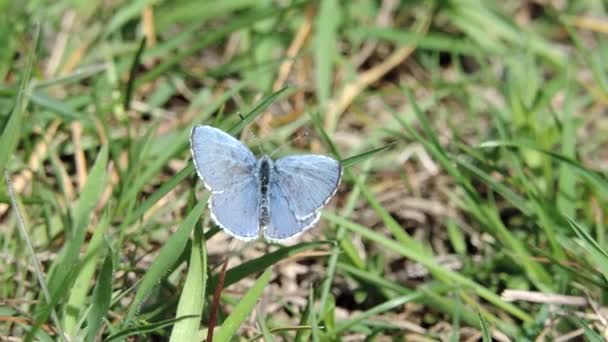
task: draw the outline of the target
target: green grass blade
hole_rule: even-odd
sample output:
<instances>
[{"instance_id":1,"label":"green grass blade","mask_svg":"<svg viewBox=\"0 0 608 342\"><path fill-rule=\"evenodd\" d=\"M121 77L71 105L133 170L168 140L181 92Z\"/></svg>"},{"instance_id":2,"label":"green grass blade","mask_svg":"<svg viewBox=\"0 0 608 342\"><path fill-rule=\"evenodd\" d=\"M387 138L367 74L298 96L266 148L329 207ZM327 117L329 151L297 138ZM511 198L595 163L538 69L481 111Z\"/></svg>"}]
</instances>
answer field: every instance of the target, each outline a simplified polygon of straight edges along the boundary
<instances>
[{"instance_id":1,"label":"green grass blade","mask_svg":"<svg viewBox=\"0 0 608 342\"><path fill-rule=\"evenodd\" d=\"M339 334L347 330L353 326L366 319L371 318L380 314L399 307L409 302L414 301L425 295L421 292L414 292L409 294L401 296L396 297L390 300L384 302L357 315L356 316L338 324L335 330L335 334Z\"/></svg>"},{"instance_id":2,"label":"green grass blade","mask_svg":"<svg viewBox=\"0 0 608 342\"><path fill-rule=\"evenodd\" d=\"M188 272L184 286L179 301L176 314L176 318L187 316L194 316L194 318L179 321L174 326L171 334L170 341L194 341L199 331L200 323L200 318L203 312L205 297L205 292L207 277L207 255L205 246L200 229L195 229L192 245Z\"/></svg>"},{"instance_id":3,"label":"green grass blade","mask_svg":"<svg viewBox=\"0 0 608 342\"><path fill-rule=\"evenodd\" d=\"M266 319L264 315L263 315L258 312L257 316L256 314L256 319L258 326L262 333L263 341L274 342L275 340L271 332L266 323ZM251 340L255 340L255 337L254 339Z\"/></svg>"},{"instance_id":4,"label":"green grass blade","mask_svg":"<svg viewBox=\"0 0 608 342\"><path fill-rule=\"evenodd\" d=\"M130 108L132 96L134 89L134 83L136 75L137 67L138 67L144 50L146 45L146 39L144 36L140 41L138 48L134 56L129 75L129 78L126 87L124 99L123 104L124 111L128 111Z\"/></svg>"},{"instance_id":5,"label":"green grass blade","mask_svg":"<svg viewBox=\"0 0 608 342\"><path fill-rule=\"evenodd\" d=\"M180 183L190 175L194 170L194 165L190 163L168 180L165 182L132 211L128 212L130 213L126 221L126 224L129 225L139 219L162 198L168 193L174 189Z\"/></svg>"},{"instance_id":6,"label":"green grass blade","mask_svg":"<svg viewBox=\"0 0 608 342\"><path fill-rule=\"evenodd\" d=\"M113 273L114 275L112 255L109 252L106 257L100 272L97 283L93 292L92 301L93 305L87 317L87 330L86 341L95 341L98 333L101 327L101 324L109 309L112 296Z\"/></svg>"},{"instance_id":7,"label":"green grass blade","mask_svg":"<svg viewBox=\"0 0 608 342\"><path fill-rule=\"evenodd\" d=\"M363 162L363 161L372 157L394 146L396 144L392 143L366 152L364 152L355 156L347 158L341 161L342 168L343 167L349 167L356 164Z\"/></svg>"},{"instance_id":8,"label":"green grass blade","mask_svg":"<svg viewBox=\"0 0 608 342\"><path fill-rule=\"evenodd\" d=\"M339 2L336 0L325 0L320 3L319 13L316 18L314 37L314 51L315 69L316 89L317 97L321 111L325 110L331 96L331 90L333 82L332 77L332 72L336 50L337 34L340 12Z\"/></svg>"},{"instance_id":9,"label":"green grass blade","mask_svg":"<svg viewBox=\"0 0 608 342\"><path fill-rule=\"evenodd\" d=\"M583 327L585 336L587 341L592 342L600 342L605 341L605 338L603 338L590 327L589 324L580 318L577 317L576 319L581 326Z\"/></svg>"},{"instance_id":10,"label":"green grass blade","mask_svg":"<svg viewBox=\"0 0 608 342\"><path fill-rule=\"evenodd\" d=\"M272 94L266 98L255 107L248 113L242 117L240 121L229 129L227 131L230 135L235 135L245 128L248 124L252 122L269 106L280 97L288 95L290 89L289 87L285 87Z\"/></svg>"},{"instance_id":11,"label":"green grass blade","mask_svg":"<svg viewBox=\"0 0 608 342\"><path fill-rule=\"evenodd\" d=\"M247 261L239 265L232 268L226 272L224 283L224 289L231 285L250 275L255 273L262 269L265 269L275 264L280 261L308 250L334 243L328 242L318 241L320 242L308 242L286 247L282 247L261 257ZM216 274L209 279L207 291L210 292L217 286L219 276Z\"/></svg>"},{"instance_id":12,"label":"green grass blade","mask_svg":"<svg viewBox=\"0 0 608 342\"><path fill-rule=\"evenodd\" d=\"M162 278L167 276L171 269L170 269L180 257L187 242L192 230L202 214L206 205L206 201L201 201L193 208L178 229L170 238L160 250L158 255L151 266L148 271L144 276L131 304L125 319L123 323L123 327L127 327L134 318L143 302Z\"/></svg>"},{"instance_id":13,"label":"green grass blade","mask_svg":"<svg viewBox=\"0 0 608 342\"><path fill-rule=\"evenodd\" d=\"M603 275L606 280L608 280L608 254L587 231L571 218L567 216L567 219L572 229L581 241L583 247L589 254L594 262L594 264L600 271Z\"/></svg>"},{"instance_id":14,"label":"green grass blade","mask_svg":"<svg viewBox=\"0 0 608 342\"><path fill-rule=\"evenodd\" d=\"M485 342L491 342L492 338L489 325L487 321L483 315L479 311L478 316L482 332L482 341Z\"/></svg>"},{"instance_id":15,"label":"green grass blade","mask_svg":"<svg viewBox=\"0 0 608 342\"><path fill-rule=\"evenodd\" d=\"M224 321L217 331L214 337L214 340L221 341L229 341L236 332L240 326L247 318L255 306L258 300L262 295L265 288L270 280L272 273L272 268L268 268L255 282L249 291L239 301L234 308L234 309Z\"/></svg>"},{"instance_id":16,"label":"green grass blade","mask_svg":"<svg viewBox=\"0 0 608 342\"><path fill-rule=\"evenodd\" d=\"M74 284L67 303L67 307L77 310L82 312L85 307L86 298L90 288L90 284L93 278L96 269L98 256L104 252L105 252L107 245L104 244L104 240L105 234L110 225L110 219L109 215L104 215L95 229L80 267L80 271L75 279ZM78 327L74 325L74 331L69 332L67 333L75 334Z\"/></svg>"},{"instance_id":17,"label":"green grass blade","mask_svg":"<svg viewBox=\"0 0 608 342\"><path fill-rule=\"evenodd\" d=\"M147 324L143 324L121 330L107 337L103 342L109 342L117 340L124 340L127 336L141 335L145 333L153 332L175 324L183 320L198 319L198 316L182 316L177 318L169 319Z\"/></svg>"},{"instance_id":18,"label":"green grass blade","mask_svg":"<svg viewBox=\"0 0 608 342\"><path fill-rule=\"evenodd\" d=\"M106 37L112 34L132 19L140 15L146 6L150 6L159 1L157 0L138 0L130 2L127 6L122 7L112 18L107 24L103 34L103 38L108 38Z\"/></svg>"},{"instance_id":19,"label":"green grass blade","mask_svg":"<svg viewBox=\"0 0 608 342\"><path fill-rule=\"evenodd\" d=\"M49 286L52 294L60 294L62 297L70 294L69 291L64 291L65 287L71 288L73 279L74 281L80 270L77 270L80 250L85 240L90 217L104 190L106 185L108 154L108 145L103 145L100 150L96 160L88 175L81 194L72 213L72 226L71 235L67 239L68 241L61 255L53 265L53 270L50 277ZM70 308L66 311L65 328L67 332L72 332L79 320L79 312L85 308L83 306L78 308Z\"/></svg>"},{"instance_id":20,"label":"green grass blade","mask_svg":"<svg viewBox=\"0 0 608 342\"><path fill-rule=\"evenodd\" d=\"M55 114L60 118L65 121L82 120L87 120L87 117L83 114L78 112L69 102L60 100L40 90L32 92L29 96L29 100L34 104Z\"/></svg>"},{"instance_id":21,"label":"green grass blade","mask_svg":"<svg viewBox=\"0 0 608 342\"><path fill-rule=\"evenodd\" d=\"M20 137L22 126L23 116L28 103L29 97L25 95L29 90L30 77L36 56L36 49L40 32L40 28L36 27L35 35L31 49L27 57L27 64L22 76L16 98L15 104L8 120L0 137L0 174L4 174L5 169L14 153L16 147Z\"/></svg>"}]
</instances>

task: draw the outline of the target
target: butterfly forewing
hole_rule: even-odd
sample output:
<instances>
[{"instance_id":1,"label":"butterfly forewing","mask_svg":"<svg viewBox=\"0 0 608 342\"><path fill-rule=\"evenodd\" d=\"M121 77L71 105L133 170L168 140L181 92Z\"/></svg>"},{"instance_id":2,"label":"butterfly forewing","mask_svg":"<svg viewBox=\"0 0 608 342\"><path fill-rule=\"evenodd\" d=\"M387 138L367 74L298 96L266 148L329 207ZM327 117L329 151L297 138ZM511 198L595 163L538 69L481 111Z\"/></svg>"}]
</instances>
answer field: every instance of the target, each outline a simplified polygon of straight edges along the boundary
<instances>
[{"instance_id":1,"label":"butterfly forewing","mask_svg":"<svg viewBox=\"0 0 608 342\"><path fill-rule=\"evenodd\" d=\"M340 181L341 175L341 167L338 161L328 157L319 155L299 155L285 157L277 160L274 165L274 173L276 181L287 201L291 210L295 215L298 220L305 220L314 215L335 193Z\"/></svg>"},{"instance_id":2,"label":"butterfly forewing","mask_svg":"<svg viewBox=\"0 0 608 342\"><path fill-rule=\"evenodd\" d=\"M226 133L218 129L208 126L195 126L192 131L191 138L191 146L193 158L197 172L204 182L206 187L213 192L224 191L228 188L247 181L254 178L254 173L256 162L256 158L248 148L238 140Z\"/></svg>"}]
</instances>

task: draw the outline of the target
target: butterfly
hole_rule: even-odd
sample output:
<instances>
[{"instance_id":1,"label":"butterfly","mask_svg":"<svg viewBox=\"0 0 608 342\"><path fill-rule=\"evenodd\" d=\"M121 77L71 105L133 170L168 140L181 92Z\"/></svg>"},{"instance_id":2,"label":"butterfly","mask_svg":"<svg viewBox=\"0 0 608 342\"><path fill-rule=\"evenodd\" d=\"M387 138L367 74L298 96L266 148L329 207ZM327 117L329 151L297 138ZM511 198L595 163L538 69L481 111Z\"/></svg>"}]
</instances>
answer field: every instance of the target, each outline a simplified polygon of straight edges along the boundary
<instances>
[{"instance_id":1,"label":"butterfly","mask_svg":"<svg viewBox=\"0 0 608 342\"><path fill-rule=\"evenodd\" d=\"M297 236L315 225L320 217L320 211L336 193L341 180L342 168L339 162L327 156L310 154L287 156L274 161L267 154L257 159L249 149L237 139L219 129L209 126L195 126L192 130L190 141L194 164L198 175L211 193L209 204L211 219L227 233L240 240L251 241L262 236L268 241L280 243Z\"/></svg>"}]
</instances>

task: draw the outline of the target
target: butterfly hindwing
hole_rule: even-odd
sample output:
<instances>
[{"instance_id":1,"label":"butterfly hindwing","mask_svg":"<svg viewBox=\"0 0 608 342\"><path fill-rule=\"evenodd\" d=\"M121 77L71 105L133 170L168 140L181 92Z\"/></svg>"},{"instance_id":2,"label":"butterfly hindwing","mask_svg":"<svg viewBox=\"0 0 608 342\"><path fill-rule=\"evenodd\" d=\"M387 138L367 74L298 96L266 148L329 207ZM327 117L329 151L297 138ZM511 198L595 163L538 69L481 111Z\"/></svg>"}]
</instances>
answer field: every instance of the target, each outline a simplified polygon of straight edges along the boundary
<instances>
[{"instance_id":1,"label":"butterfly hindwing","mask_svg":"<svg viewBox=\"0 0 608 342\"><path fill-rule=\"evenodd\" d=\"M277 179L273 179L270 184L269 191L269 198L270 220L269 224L264 231L264 235L267 240L275 242L279 242L296 236L314 225L318 220L320 213L319 211L303 220L296 219L295 215L291 210L287 201L276 180Z\"/></svg>"},{"instance_id":2,"label":"butterfly hindwing","mask_svg":"<svg viewBox=\"0 0 608 342\"><path fill-rule=\"evenodd\" d=\"M328 157L320 155L299 155L280 158L274 164L274 172L276 181L287 201L291 210L297 219L301 221L315 215L318 210L335 194L341 178L341 167L338 161Z\"/></svg>"},{"instance_id":3,"label":"butterfly hindwing","mask_svg":"<svg viewBox=\"0 0 608 342\"><path fill-rule=\"evenodd\" d=\"M210 199L209 207L211 212L211 216L215 223L229 233L229 234L242 240L252 240L257 238L259 229L258 192L258 186L256 180L252 177L250 181L226 188L224 191L213 193Z\"/></svg>"}]
</instances>

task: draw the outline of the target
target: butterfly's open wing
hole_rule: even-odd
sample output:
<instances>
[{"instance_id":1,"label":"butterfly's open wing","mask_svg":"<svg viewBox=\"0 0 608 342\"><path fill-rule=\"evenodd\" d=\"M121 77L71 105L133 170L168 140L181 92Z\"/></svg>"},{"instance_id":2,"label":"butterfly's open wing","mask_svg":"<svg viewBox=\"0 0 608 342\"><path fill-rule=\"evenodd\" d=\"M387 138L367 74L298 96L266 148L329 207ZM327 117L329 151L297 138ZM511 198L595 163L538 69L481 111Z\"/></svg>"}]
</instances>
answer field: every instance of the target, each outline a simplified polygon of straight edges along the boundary
<instances>
[{"instance_id":1,"label":"butterfly's open wing","mask_svg":"<svg viewBox=\"0 0 608 342\"><path fill-rule=\"evenodd\" d=\"M215 223L231 235L243 240L251 240L257 238L259 227L258 205L259 201L258 184L255 175L256 158L247 147L236 139L220 130L209 126L195 126L192 131L191 138L191 149L196 170L206 187L212 194L209 200L209 205L211 216Z\"/></svg>"},{"instance_id":2,"label":"butterfly's open wing","mask_svg":"<svg viewBox=\"0 0 608 342\"><path fill-rule=\"evenodd\" d=\"M336 191L340 181L342 171L339 162L329 157L318 155L296 155L278 159L274 164L274 170L273 174L283 194L287 201L289 207L294 214L297 220L304 221L316 215L318 210L329 201ZM271 215L275 214L271 210Z\"/></svg>"},{"instance_id":3,"label":"butterfly's open wing","mask_svg":"<svg viewBox=\"0 0 608 342\"><path fill-rule=\"evenodd\" d=\"M269 195L270 221L268 226L264 230L264 236L266 240L277 242L282 242L287 239L293 238L314 225L318 221L320 214L320 210L314 214L303 220L296 219L295 215L290 208L287 199L281 190L275 178L270 183Z\"/></svg>"},{"instance_id":4,"label":"butterfly's open wing","mask_svg":"<svg viewBox=\"0 0 608 342\"><path fill-rule=\"evenodd\" d=\"M259 215L258 206L259 200L258 185L253 177L250 181L226 188L223 192L213 193L210 199L209 206L211 213L211 217L215 223L231 235L242 240L252 240L258 238L259 226Z\"/></svg>"},{"instance_id":5,"label":"butterfly's open wing","mask_svg":"<svg viewBox=\"0 0 608 342\"><path fill-rule=\"evenodd\" d=\"M208 126L195 126L192 131L191 136L191 150L195 167L199 176L203 181L207 189L215 193L224 191L229 187L237 184L246 182L254 176L256 159L252 152L242 143L230 135L216 128Z\"/></svg>"}]
</instances>

